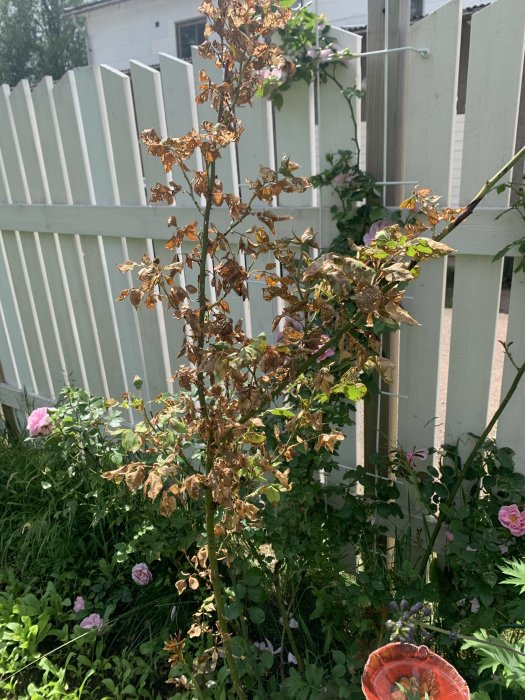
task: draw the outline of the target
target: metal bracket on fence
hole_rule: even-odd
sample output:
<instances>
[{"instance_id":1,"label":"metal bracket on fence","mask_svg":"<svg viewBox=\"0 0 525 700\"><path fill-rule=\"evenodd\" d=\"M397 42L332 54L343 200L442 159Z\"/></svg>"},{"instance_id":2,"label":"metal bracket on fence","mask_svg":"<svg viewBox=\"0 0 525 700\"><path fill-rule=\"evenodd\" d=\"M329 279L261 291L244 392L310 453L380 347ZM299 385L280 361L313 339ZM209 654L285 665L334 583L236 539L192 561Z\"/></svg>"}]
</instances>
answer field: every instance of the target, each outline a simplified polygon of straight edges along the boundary
<instances>
[{"instance_id":1,"label":"metal bracket on fence","mask_svg":"<svg viewBox=\"0 0 525 700\"><path fill-rule=\"evenodd\" d=\"M404 47L390 48L386 49L371 51L352 55L355 57L366 57L370 56L387 54L406 51L411 51L417 53L424 58L427 58L430 54L430 49L426 48L420 48L409 46Z\"/></svg>"}]
</instances>

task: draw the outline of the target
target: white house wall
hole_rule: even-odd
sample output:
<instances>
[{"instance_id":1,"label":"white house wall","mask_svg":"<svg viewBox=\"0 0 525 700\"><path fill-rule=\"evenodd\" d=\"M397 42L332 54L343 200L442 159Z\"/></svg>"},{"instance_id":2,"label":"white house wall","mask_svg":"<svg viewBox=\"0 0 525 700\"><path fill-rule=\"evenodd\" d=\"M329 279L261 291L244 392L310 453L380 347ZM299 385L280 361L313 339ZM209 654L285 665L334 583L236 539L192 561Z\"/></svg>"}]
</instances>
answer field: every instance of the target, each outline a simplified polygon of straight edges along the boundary
<instances>
[{"instance_id":1,"label":"white house wall","mask_svg":"<svg viewBox=\"0 0 525 700\"><path fill-rule=\"evenodd\" d=\"M134 59L149 65L158 64L158 52L165 52L177 55L175 23L199 17L198 10L199 1L193 0L128 0L86 13L87 29L90 53L89 62L93 64L107 64L118 69L129 69L129 60Z\"/></svg>"}]
</instances>

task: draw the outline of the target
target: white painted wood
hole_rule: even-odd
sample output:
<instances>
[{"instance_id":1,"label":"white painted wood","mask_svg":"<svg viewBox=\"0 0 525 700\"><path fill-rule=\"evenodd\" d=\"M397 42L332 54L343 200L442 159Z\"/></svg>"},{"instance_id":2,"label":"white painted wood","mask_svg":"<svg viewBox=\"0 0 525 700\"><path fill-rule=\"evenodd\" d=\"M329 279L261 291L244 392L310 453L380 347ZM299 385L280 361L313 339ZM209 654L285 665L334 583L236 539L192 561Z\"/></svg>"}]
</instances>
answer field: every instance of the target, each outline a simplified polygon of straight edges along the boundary
<instances>
[{"instance_id":1,"label":"white painted wood","mask_svg":"<svg viewBox=\"0 0 525 700\"><path fill-rule=\"evenodd\" d=\"M0 217L6 228L18 225L29 228L38 226L41 231L95 235L104 230L104 237L119 237L126 235L130 238L143 238L146 231L156 238L167 240L167 215L171 212L162 207L135 205L114 206L80 205L65 206L27 205L0 205ZM303 230L319 217L317 208L301 208L284 207L279 209L280 213L293 218L278 223L276 238L289 236L294 231ZM195 209L191 207L177 207L175 213L179 225L185 225L195 219ZM230 220L228 211L224 207L213 212L213 219L216 226L226 228ZM493 218L502 210L494 210L486 219L479 219L488 232L493 225ZM325 226L330 233L335 226L330 220L329 210L324 210L323 215ZM509 223L508 236L513 241L516 236L516 227ZM246 220L246 228L260 220L249 217ZM494 243L490 249L496 250ZM513 221L510 214L508 221Z\"/></svg>"},{"instance_id":2,"label":"white painted wood","mask_svg":"<svg viewBox=\"0 0 525 700\"><path fill-rule=\"evenodd\" d=\"M502 269L502 262L492 264L491 257L462 255L456 257L448 384L445 432L445 441L455 441L467 432L480 434L486 425L490 392L496 323L499 305Z\"/></svg>"},{"instance_id":3,"label":"white painted wood","mask_svg":"<svg viewBox=\"0 0 525 700\"><path fill-rule=\"evenodd\" d=\"M495 3L475 13L471 19L471 32L468 76L460 199L464 203L468 202L479 190L485 179L489 177L508 161L514 150L523 68L523 57L525 41L525 4L520 0L503 0ZM489 193L482 205L504 207L510 196L508 189L505 194Z\"/></svg>"},{"instance_id":4,"label":"white painted wood","mask_svg":"<svg viewBox=\"0 0 525 700\"><path fill-rule=\"evenodd\" d=\"M361 100L354 97L351 101L355 118L357 123L357 136L354 131L350 110L341 94L341 88L330 79L325 83L321 83L320 87L319 110L319 161L318 167L321 172L329 166L325 154L341 150L349 150L356 154L354 138L360 139L359 128L361 121ZM360 59L349 60L345 67L336 67L334 77L343 88L361 88L361 64ZM362 37L335 27L330 32L335 38L340 49L348 49L354 54L361 53ZM284 93L285 104L289 93Z\"/></svg>"},{"instance_id":5,"label":"white painted wood","mask_svg":"<svg viewBox=\"0 0 525 700\"><path fill-rule=\"evenodd\" d=\"M273 135L273 124L272 105L268 100L255 98L253 106L242 106L237 109L237 115L244 130L238 146L239 183L242 200L248 200L252 192L247 187L246 179L256 179L258 175L260 166L274 167L275 163L274 144L270 139Z\"/></svg>"},{"instance_id":6,"label":"white painted wood","mask_svg":"<svg viewBox=\"0 0 525 700\"><path fill-rule=\"evenodd\" d=\"M103 66L101 72L118 188L120 204L145 205L146 201L141 168L138 135L132 101L130 81L126 75ZM162 392L166 391L168 379L172 374L167 344L164 311L158 304L154 312L142 306L136 311L136 338L140 340L139 351L143 359L144 375L144 393L149 398L153 398ZM144 239L127 239L123 241L123 248L127 253L124 259L140 260L145 253L154 258L152 239L145 236L150 232L144 231ZM166 213L162 207L157 210Z\"/></svg>"},{"instance_id":7,"label":"white painted wood","mask_svg":"<svg viewBox=\"0 0 525 700\"><path fill-rule=\"evenodd\" d=\"M165 113L167 136L178 137L187 133L192 129L199 130L199 122L195 100L195 88L192 65L173 56L161 53L159 57L160 61L161 79ZM195 153L186 163L190 170L202 170L202 159L200 153ZM180 193L176 200L177 206L183 205L188 206L193 205L188 194ZM186 187L186 183L181 173L178 171L173 173L173 177L176 182ZM191 179L193 174L189 173Z\"/></svg>"},{"instance_id":8,"label":"white painted wood","mask_svg":"<svg viewBox=\"0 0 525 700\"><path fill-rule=\"evenodd\" d=\"M82 115L82 123L90 169L93 192L96 203L100 205L114 205L118 200L118 193L112 152L110 144L110 138L108 121L105 109L100 66L87 66L74 69L74 73L80 111Z\"/></svg>"},{"instance_id":9,"label":"white painted wood","mask_svg":"<svg viewBox=\"0 0 525 700\"><path fill-rule=\"evenodd\" d=\"M66 165L60 135L55 105L53 97L53 79L48 76L41 80L32 93L32 98L42 155L46 168L46 176L49 192L49 201L55 204L65 205L72 201Z\"/></svg>"},{"instance_id":10,"label":"white painted wood","mask_svg":"<svg viewBox=\"0 0 525 700\"><path fill-rule=\"evenodd\" d=\"M77 353L79 357L81 374L85 377L90 391L97 395L105 395L109 393L108 380L101 340L104 336L98 331L95 306L99 300L100 285L96 285L97 291L93 290L88 270L91 262L83 249L81 236L77 235L72 237L60 235L55 240L59 256L64 292ZM65 160L67 164L72 202L76 203L94 205L96 201L88 149L79 99L75 72L69 71L53 89ZM96 111L98 103L94 102L90 111ZM70 132L76 135L74 141L69 136ZM89 113L85 113L84 120L89 120Z\"/></svg>"},{"instance_id":11,"label":"white painted wood","mask_svg":"<svg viewBox=\"0 0 525 700\"><path fill-rule=\"evenodd\" d=\"M525 39L525 5L519 0L506 0L486 7L473 15L471 23L471 34L460 199L465 203L479 190L484 180L497 171L511 156L514 150L523 66ZM490 259L477 256L458 256L456 263L445 438L455 440L468 430L478 435L486 426L502 268L502 261L493 264ZM503 195L489 194L484 202L484 206L506 206L509 194ZM494 105L505 105L505 110L495 109Z\"/></svg>"},{"instance_id":12,"label":"white painted wood","mask_svg":"<svg viewBox=\"0 0 525 700\"><path fill-rule=\"evenodd\" d=\"M525 414L525 385L522 381L498 422L497 431L497 442L500 447L509 446L515 451L516 466L518 471L525 474L525 431L523 427L523 418ZM511 291L508 322L506 339L496 338L513 344L510 349L515 363L519 366L525 362L525 324L524 320L525 300L525 274L518 272L513 275ZM506 357L504 367L501 395L502 399L508 390L515 376L516 370ZM503 352L502 346L497 346L496 352Z\"/></svg>"},{"instance_id":13,"label":"white painted wood","mask_svg":"<svg viewBox=\"0 0 525 700\"><path fill-rule=\"evenodd\" d=\"M293 84L284 94L284 105L281 110L274 110L276 150L276 162L278 167L283 156L287 154L293 162L298 163L301 167L296 174L309 176L315 172L315 156L309 144L315 143L315 128L313 114L314 105L313 101L314 85L307 86L304 82ZM303 193L283 194L279 197L279 204L283 206L311 206L313 202L313 191L309 189Z\"/></svg>"},{"instance_id":14,"label":"white painted wood","mask_svg":"<svg viewBox=\"0 0 525 700\"><path fill-rule=\"evenodd\" d=\"M237 169L236 148L235 144L231 144L222 151L221 158L216 161L216 173L223 183L225 193L229 193L238 194L239 177ZM203 69L214 82L222 82L222 75L220 70L216 68L213 62L201 58L196 48L192 47L193 72L194 76L195 91L198 96L199 92L198 87L200 83L199 74ZM205 119L215 124L217 120L217 114L212 108L210 102L206 102L201 104L197 104L197 112L199 123L202 123Z\"/></svg>"},{"instance_id":15,"label":"white painted wood","mask_svg":"<svg viewBox=\"0 0 525 700\"><path fill-rule=\"evenodd\" d=\"M431 54L425 58L417 54L410 54L408 67L407 116L406 178L429 187L447 203L450 196L461 26L461 2L454 0L433 14L411 26L409 42L411 46L428 48ZM415 447L429 447L435 445L436 426L443 423L445 417L439 415L439 392L443 351L441 343L446 279L446 260L442 259L422 266L420 277L410 286L405 307L423 326L402 326L401 333L399 392L401 396L398 403L398 444L408 452Z\"/></svg>"},{"instance_id":16,"label":"white painted wood","mask_svg":"<svg viewBox=\"0 0 525 700\"><path fill-rule=\"evenodd\" d=\"M31 307L34 329L43 351L45 378L50 396L56 397L66 382L68 374L57 317L57 308L61 305L52 294L42 248L40 234L35 232L16 234L17 244L20 256L27 297ZM28 181L31 202L50 204L51 196L37 124L37 116L28 82L22 80L11 94L10 100L20 145L20 151ZM53 113L48 108L47 115L53 128ZM40 94L49 98L49 93L45 92ZM44 240L49 238L48 234L43 234ZM49 100L44 107L50 107ZM41 329L50 329L43 333ZM58 176L54 181L60 181Z\"/></svg>"},{"instance_id":17,"label":"white painted wood","mask_svg":"<svg viewBox=\"0 0 525 700\"><path fill-rule=\"evenodd\" d=\"M139 134L145 129L153 128L161 138L167 137L167 129L162 94L160 72L136 61L130 61L135 111ZM150 198L150 190L157 182L167 184L172 177L165 173L160 159L148 154L147 150L142 143L141 150L143 169L147 190L147 198Z\"/></svg>"}]
</instances>

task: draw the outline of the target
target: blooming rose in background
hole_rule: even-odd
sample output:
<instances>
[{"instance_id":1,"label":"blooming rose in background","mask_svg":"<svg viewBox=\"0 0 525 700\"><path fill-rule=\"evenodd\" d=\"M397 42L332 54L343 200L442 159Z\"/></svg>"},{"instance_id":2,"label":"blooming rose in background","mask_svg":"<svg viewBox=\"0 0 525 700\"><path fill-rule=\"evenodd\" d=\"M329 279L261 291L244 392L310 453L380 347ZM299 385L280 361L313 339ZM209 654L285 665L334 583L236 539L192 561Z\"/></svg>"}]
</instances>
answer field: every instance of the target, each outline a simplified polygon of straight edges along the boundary
<instances>
[{"instance_id":1,"label":"blooming rose in background","mask_svg":"<svg viewBox=\"0 0 525 700\"><path fill-rule=\"evenodd\" d=\"M83 619L80 623L80 627L84 629L91 629L96 628L94 629L100 630L103 624L103 620L98 613L93 613Z\"/></svg>"},{"instance_id":2,"label":"blooming rose in background","mask_svg":"<svg viewBox=\"0 0 525 700\"><path fill-rule=\"evenodd\" d=\"M77 596L74 601L73 608L74 612L77 613L85 609L85 601L82 596Z\"/></svg>"},{"instance_id":3,"label":"blooming rose in background","mask_svg":"<svg viewBox=\"0 0 525 700\"><path fill-rule=\"evenodd\" d=\"M373 223L370 227L369 231L365 234L363 238L363 243L368 246L375 238L378 232L383 230L387 227L393 225L391 221L385 219L381 219Z\"/></svg>"},{"instance_id":4,"label":"blooming rose in background","mask_svg":"<svg viewBox=\"0 0 525 700\"><path fill-rule=\"evenodd\" d=\"M411 452L405 453L405 457L407 462L410 467L415 467L415 459L423 460L427 459L429 454L428 450L424 448L415 449Z\"/></svg>"},{"instance_id":5,"label":"blooming rose in background","mask_svg":"<svg viewBox=\"0 0 525 700\"><path fill-rule=\"evenodd\" d=\"M44 436L50 433L52 429L51 417L48 412L50 408L42 407L32 411L28 418L27 427L30 437Z\"/></svg>"},{"instance_id":6,"label":"blooming rose in background","mask_svg":"<svg viewBox=\"0 0 525 700\"><path fill-rule=\"evenodd\" d=\"M525 534L525 511L520 511L516 504L512 504L510 505L501 507L498 513L499 522L510 531L512 535L519 537Z\"/></svg>"},{"instance_id":7,"label":"blooming rose in background","mask_svg":"<svg viewBox=\"0 0 525 700\"><path fill-rule=\"evenodd\" d=\"M151 582L153 577L151 572L148 567L146 563L139 563L132 567L132 578L135 583L142 586L146 586Z\"/></svg>"}]
</instances>

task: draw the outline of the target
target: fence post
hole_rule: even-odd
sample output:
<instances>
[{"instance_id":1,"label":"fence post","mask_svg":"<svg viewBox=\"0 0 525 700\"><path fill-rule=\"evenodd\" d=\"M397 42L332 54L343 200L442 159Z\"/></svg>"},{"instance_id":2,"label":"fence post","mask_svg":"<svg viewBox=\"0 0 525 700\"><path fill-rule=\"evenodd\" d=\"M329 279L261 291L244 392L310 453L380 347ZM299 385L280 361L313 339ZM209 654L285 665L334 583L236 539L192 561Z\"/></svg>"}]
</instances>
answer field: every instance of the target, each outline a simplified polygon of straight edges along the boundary
<instances>
[{"instance_id":1,"label":"fence post","mask_svg":"<svg viewBox=\"0 0 525 700\"><path fill-rule=\"evenodd\" d=\"M367 150L366 157L367 169L378 181L401 182L405 179L404 159L406 131L406 119L407 57L404 52L367 57L367 93L366 98ZM368 0L367 52L408 45L411 0ZM376 378L365 403L364 453L366 464L370 455L378 452L386 455L397 443L397 397L378 394L382 383ZM391 359L396 367L395 379L388 389L391 394L399 394L398 366L399 362L399 332L383 334L383 354ZM398 205L404 195L404 185L389 185L384 188L386 205ZM388 29L385 23L388 15ZM388 83L385 91L385 77Z\"/></svg>"}]
</instances>

